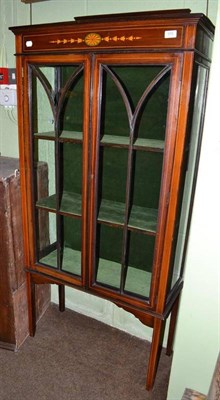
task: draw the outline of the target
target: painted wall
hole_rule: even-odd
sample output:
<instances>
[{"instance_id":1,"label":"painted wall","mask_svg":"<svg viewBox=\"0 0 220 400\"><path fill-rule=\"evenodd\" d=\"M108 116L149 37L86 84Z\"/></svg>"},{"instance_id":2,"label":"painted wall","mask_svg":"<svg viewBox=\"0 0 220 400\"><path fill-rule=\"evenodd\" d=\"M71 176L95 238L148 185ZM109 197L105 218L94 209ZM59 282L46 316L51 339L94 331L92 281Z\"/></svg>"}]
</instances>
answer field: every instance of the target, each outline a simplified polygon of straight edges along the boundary
<instances>
[{"instance_id":1,"label":"painted wall","mask_svg":"<svg viewBox=\"0 0 220 400\"><path fill-rule=\"evenodd\" d=\"M215 50L209 93L209 98L198 182L186 264L185 283L181 303L169 389L168 400L174 400L181 399L185 387L191 387L205 393L207 393L219 346L219 324L218 315L219 307L217 299L219 295L218 288L220 257L218 240L220 222L218 205L220 201L219 188L216 184L219 180L219 152L220 140L218 127L218 115L216 95L219 82L217 74L220 67L220 60L217 50ZM138 11L160 9L189 8L194 12L207 12L207 0L145 0L110 0L106 2L99 0L62 0L62 8L59 0L49 0L32 5L32 23L38 23L53 22L70 20L79 15ZM67 288L67 306L77 311L93 317L140 337L151 339L151 330L145 327L131 315L104 300ZM24 25L30 23L30 6L21 3L17 0L0 0L0 59L2 63L7 62L10 67L14 67L14 38L12 33L8 31L8 27L14 25ZM0 154L7 156L18 156L16 111L6 111L0 107ZM215 24L217 12L218 0L209 0L208 16ZM54 287L52 298L57 302L57 291ZM218 32L215 49L220 45L220 36Z\"/></svg>"}]
</instances>

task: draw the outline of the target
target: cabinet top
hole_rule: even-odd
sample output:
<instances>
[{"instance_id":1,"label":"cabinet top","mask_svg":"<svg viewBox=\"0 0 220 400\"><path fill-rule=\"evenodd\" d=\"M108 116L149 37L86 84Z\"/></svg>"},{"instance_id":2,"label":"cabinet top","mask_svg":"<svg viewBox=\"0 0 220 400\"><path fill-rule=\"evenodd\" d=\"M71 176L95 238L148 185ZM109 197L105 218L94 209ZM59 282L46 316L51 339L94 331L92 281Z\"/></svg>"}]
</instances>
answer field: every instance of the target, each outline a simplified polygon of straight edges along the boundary
<instances>
[{"instance_id":1,"label":"cabinet top","mask_svg":"<svg viewBox=\"0 0 220 400\"><path fill-rule=\"evenodd\" d=\"M113 14L85 16L75 17L75 21L61 22L32 25L10 27L9 29L17 36L16 54L53 53L83 51L99 50L126 49L148 49L152 51L159 49L197 49L204 54L204 49L198 48L197 42L204 47L204 39L213 40L214 26L208 18L202 13L193 13L188 9L174 10Z\"/></svg>"}]
</instances>

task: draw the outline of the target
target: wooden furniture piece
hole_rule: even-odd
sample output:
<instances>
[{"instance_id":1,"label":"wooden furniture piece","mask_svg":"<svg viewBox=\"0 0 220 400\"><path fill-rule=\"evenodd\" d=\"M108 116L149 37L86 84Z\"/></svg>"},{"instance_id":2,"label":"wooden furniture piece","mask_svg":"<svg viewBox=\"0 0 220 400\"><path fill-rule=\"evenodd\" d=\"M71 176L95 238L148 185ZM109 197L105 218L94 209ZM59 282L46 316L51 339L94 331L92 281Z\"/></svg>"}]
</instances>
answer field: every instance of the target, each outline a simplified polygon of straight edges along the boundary
<instances>
[{"instance_id":1,"label":"wooden furniture piece","mask_svg":"<svg viewBox=\"0 0 220 400\"><path fill-rule=\"evenodd\" d=\"M219 400L220 398L220 354L219 352L216 364L212 378L207 396L201 393L191 389L185 389L182 399L183 400Z\"/></svg>"},{"instance_id":2,"label":"wooden furniture piece","mask_svg":"<svg viewBox=\"0 0 220 400\"><path fill-rule=\"evenodd\" d=\"M184 394L182 398L182 400L207 400L207 397L204 395L196 391L190 389L186 389L184 392Z\"/></svg>"},{"instance_id":3,"label":"wooden furniture piece","mask_svg":"<svg viewBox=\"0 0 220 400\"><path fill-rule=\"evenodd\" d=\"M64 310L64 285L69 285L109 300L133 314L153 330L152 342L147 375L147 390L153 387L163 336L165 321L171 312L171 318L167 352L171 353L180 292L183 286L182 271L194 189L203 121L214 29L210 21L202 14L191 14L189 10L170 10L168 11L81 17L69 22L10 28L16 36L19 125L26 267L29 290L30 316L30 334L35 332L34 288L36 284L45 282L58 283L60 292L60 307ZM47 196L39 197L36 188L39 182L34 173L35 163L41 161L48 163L49 189ZM45 227L39 222L43 219L49 227L48 240L43 239Z\"/></svg>"},{"instance_id":4,"label":"wooden furniture piece","mask_svg":"<svg viewBox=\"0 0 220 400\"><path fill-rule=\"evenodd\" d=\"M24 269L24 255L22 235L21 199L20 188L19 159L0 156L0 252L0 347L5 349L16 350L19 348L29 333L28 320L28 304L26 275ZM36 297L36 316L37 320L42 316L50 302L50 287L47 285L38 285ZM41 173L41 167L38 173Z\"/></svg>"}]
</instances>

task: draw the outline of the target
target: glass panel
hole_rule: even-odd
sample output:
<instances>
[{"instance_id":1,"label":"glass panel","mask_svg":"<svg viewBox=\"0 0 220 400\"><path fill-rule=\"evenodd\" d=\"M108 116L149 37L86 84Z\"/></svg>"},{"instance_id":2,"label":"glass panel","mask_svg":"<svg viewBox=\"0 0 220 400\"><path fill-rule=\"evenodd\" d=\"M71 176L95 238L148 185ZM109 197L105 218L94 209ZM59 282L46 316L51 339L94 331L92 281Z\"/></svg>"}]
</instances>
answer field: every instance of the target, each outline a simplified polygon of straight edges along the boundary
<instances>
[{"instance_id":1,"label":"glass panel","mask_svg":"<svg viewBox=\"0 0 220 400\"><path fill-rule=\"evenodd\" d=\"M137 138L134 145L143 146L149 146L148 140L152 138L152 145L159 146L163 148L163 143L165 139L166 123L170 81L170 72L169 72L160 79L158 83L154 86L149 95L144 102L137 119L137 122L135 135ZM155 68L157 73L158 67L146 67L153 69ZM159 142L157 145L157 139Z\"/></svg>"},{"instance_id":2,"label":"glass panel","mask_svg":"<svg viewBox=\"0 0 220 400\"><path fill-rule=\"evenodd\" d=\"M128 155L127 150L123 149L116 149L105 147L107 148L100 148L99 169L99 199L100 205L98 217L99 221L109 221L114 222L120 224L124 224L125 200L126 189L127 167L127 159Z\"/></svg>"},{"instance_id":3,"label":"glass panel","mask_svg":"<svg viewBox=\"0 0 220 400\"><path fill-rule=\"evenodd\" d=\"M47 265L51 267L57 268L57 248L56 225L56 214L43 210L39 209L37 212L37 261L43 264Z\"/></svg>"},{"instance_id":4,"label":"glass panel","mask_svg":"<svg viewBox=\"0 0 220 400\"><path fill-rule=\"evenodd\" d=\"M32 66L32 105L32 129L34 134L40 136L51 138L55 137L54 124L54 118L53 111L51 107L51 100L53 103L54 93L54 85L55 73L54 68L48 67L37 68Z\"/></svg>"},{"instance_id":5,"label":"glass panel","mask_svg":"<svg viewBox=\"0 0 220 400\"><path fill-rule=\"evenodd\" d=\"M101 224L97 226L96 260L96 272L97 270L96 278L96 282L104 284L118 289L120 288L121 270L121 252L122 246L123 230L114 228Z\"/></svg>"},{"instance_id":6,"label":"glass panel","mask_svg":"<svg viewBox=\"0 0 220 400\"><path fill-rule=\"evenodd\" d=\"M39 206L55 210L56 206L56 202L55 193L56 193L55 186L55 146L54 142L47 140L42 140L34 139L34 150L35 170L34 189L35 193L36 203Z\"/></svg>"},{"instance_id":7,"label":"glass panel","mask_svg":"<svg viewBox=\"0 0 220 400\"><path fill-rule=\"evenodd\" d=\"M155 239L154 237L135 232L130 232L128 240L128 252L127 257L128 267L126 277L124 290L139 295L146 297L149 297L150 291L152 268L154 249L154 243Z\"/></svg>"},{"instance_id":8,"label":"glass panel","mask_svg":"<svg viewBox=\"0 0 220 400\"><path fill-rule=\"evenodd\" d=\"M173 277L170 276L170 281L172 278L171 288L175 285L181 274L181 270L183 266L184 247L190 210L191 201L196 177L195 176L198 160L197 160L200 149L199 140L200 142L203 126L204 98L206 90L208 70L202 66L198 66L197 84L196 89L193 110L193 114L190 143L190 149L188 161L188 167L185 180L184 191L182 205L180 203L179 207L182 207L180 219L176 222L179 223L179 230L176 231L175 239L176 245L173 250L174 265L173 270L171 268L171 273L173 272ZM178 232L178 238L176 237Z\"/></svg>"},{"instance_id":9,"label":"glass panel","mask_svg":"<svg viewBox=\"0 0 220 400\"><path fill-rule=\"evenodd\" d=\"M64 143L60 145L60 157L62 161L60 168L60 194L61 200L60 207L60 211L65 212L71 213L77 215L81 215L81 204L82 182L82 145L75 143Z\"/></svg>"},{"instance_id":10,"label":"glass panel","mask_svg":"<svg viewBox=\"0 0 220 400\"><path fill-rule=\"evenodd\" d=\"M157 225L159 200L163 162L163 158L170 79L170 66L162 65L122 65L112 66L102 65L101 69L102 87L101 98L99 165L98 164L99 180L97 186L98 210L98 221L96 251L97 282L119 290L124 284L124 290L131 295L148 298L150 294L151 278L153 265L154 247Z\"/></svg>"},{"instance_id":11,"label":"glass panel","mask_svg":"<svg viewBox=\"0 0 220 400\"><path fill-rule=\"evenodd\" d=\"M55 67L61 83L60 87L61 85L62 89L72 77L77 72L79 65L60 65Z\"/></svg>"},{"instance_id":12,"label":"glass panel","mask_svg":"<svg viewBox=\"0 0 220 400\"><path fill-rule=\"evenodd\" d=\"M118 140L124 140L128 145L129 141L129 123L127 113L124 102L120 93L117 87L110 74L103 70L103 78L102 97L101 120L101 136L106 135L115 135L115 139L119 136ZM113 140L109 136L104 138L103 137L103 141ZM120 136L124 136L126 138L120 139Z\"/></svg>"},{"instance_id":13,"label":"glass panel","mask_svg":"<svg viewBox=\"0 0 220 400\"><path fill-rule=\"evenodd\" d=\"M82 136L83 126L82 127L83 119L83 77L82 72L75 77L73 82L70 87L67 87L67 90L63 94L65 98L62 111L60 117L60 138L65 139L71 139L82 140ZM69 69L73 70L73 67L68 66L62 69L62 73L63 79L69 73ZM76 73L76 67L72 72Z\"/></svg>"},{"instance_id":14,"label":"glass panel","mask_svg":"<svg viewBox=\"0 0 220 400\"><path fill-rule=\"evenodd\" d=\"M62 224L62 231L63 241L61 251L62 254L61 259L62 259L61 263L61 267L63 271L73 273L71 274L81 275L81 219L75 219L67 217L62 217L61 226Z\"/></svg>"},{"instance_id":15,"label":"glass panel","mask_svg":"<svg viewBox=\"0 0 220 400\"><path fill-rule=\"evenodd\" d=\"M133 112L144 91L153 80L159 73L159 72L163 70L164 66L139 66L119 66L111 67L111 69L115 74L119 80L125 90L127 95L130 100L132 107Z\"/></svg>"},{"instance_id":16,"label":"glass panel","mask_svg":"<svg viewBox=\"0 0 220 400\"><path fill-rule=\"evenodd\" d=\"M36 245L37 261L45 265L76 275L81 276L81 228L82 177L83 107L84 87L83 64L77 65L30 66L32 85L32 121L34 168L34 189L36 204L36 224L37 228ZM54 121L59 120L55 131Z\"/></svg>"},{"instance_id":17,"label":"glass panel","mask_svg":"<svg viewBox=\"0 0 220 400\"><path fill-rule=\"evenodd\" d=\"M51 66L41 66L39 67L35 66L36 69L39 70L44 77L44 78L47 82L48 89L49 87L50 89L52 94L55 89L55 85L54 87L55 81L55 67Z\"/></svg>"},{"instance_id":18,"label":"glass panel","mask_svg":"<svg viewBox=\"0 0 220 400\"><path fill-rule=\"evenodd\" d=\"M135 122L135 146L158 148L163 151L165 134L167 109L169 93L170 73L165 66L121 66L103 67L103 86L102 93L101 126L100 130L101 138L101 143L112 145L124 145L128 146L130 141L130 131Z\"/></svg>"},{"instance_id":19,"label":"glass panel","mask_svg":"<svg viewBox=\"0 0 220 400\"><path fill-rule=\"evenodd\" d=\"M32 67L32 95L34 100L32 112L33 118L33 130L35 135L47 138L55 138L54 123L55 114L61 111L59 118L60 125L59 126L60 137L64 140L74 139L82 141L83 100L83 79L82 66L77 65L55 66L45 66L37 67L33 65ZM59 101L62 100L61 103L62 110L57 109L57 104L60 108Z\"/></svg>"}]
</instances>

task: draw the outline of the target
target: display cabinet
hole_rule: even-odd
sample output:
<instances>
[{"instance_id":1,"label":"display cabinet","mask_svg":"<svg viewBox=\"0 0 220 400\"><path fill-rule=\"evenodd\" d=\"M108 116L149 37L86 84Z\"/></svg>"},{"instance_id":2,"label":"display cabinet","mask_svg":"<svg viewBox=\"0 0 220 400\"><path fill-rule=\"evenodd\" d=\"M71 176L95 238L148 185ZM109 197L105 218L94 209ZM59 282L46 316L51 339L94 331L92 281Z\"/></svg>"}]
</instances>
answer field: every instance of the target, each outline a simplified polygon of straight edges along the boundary
<instances>
[{"instance_id":1,"label":"display cabinet","mask_svg":"<svg viewBox=\"0 0 220 400\"><path fill-rule=\"evenodd\" d=\"M183 283L183 268L200 146L214 29L210 21L202 14L191 14L190 10L169 10L169 11L78 17L74 21L10 28L16 34L20 158L25 254L29 299L30 335L35 332L35 284L58 283L60 296L60 308L64 310L64 285L68 285L109 300L133 314L153 330L147 377L147 390L151 389L154 383L166 318L171 314L167 352L171 353L179 299ZM39 162L46 166L48 181L46 194L39 196L40 175L36 173Z\"/></svg>"}]
</instances>

